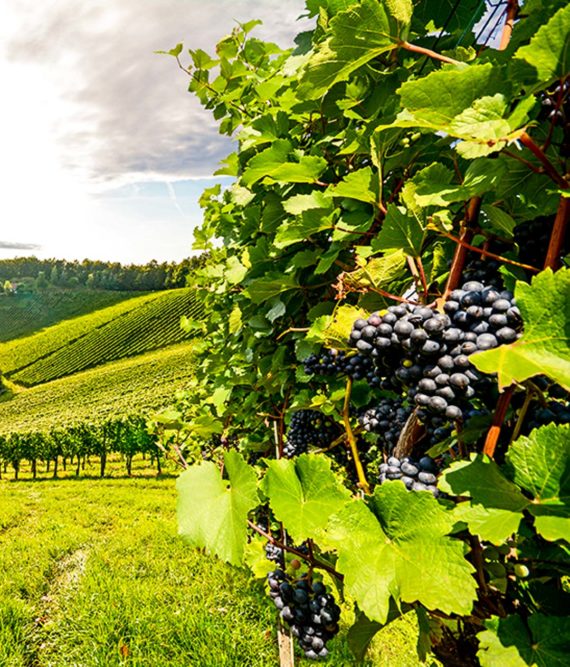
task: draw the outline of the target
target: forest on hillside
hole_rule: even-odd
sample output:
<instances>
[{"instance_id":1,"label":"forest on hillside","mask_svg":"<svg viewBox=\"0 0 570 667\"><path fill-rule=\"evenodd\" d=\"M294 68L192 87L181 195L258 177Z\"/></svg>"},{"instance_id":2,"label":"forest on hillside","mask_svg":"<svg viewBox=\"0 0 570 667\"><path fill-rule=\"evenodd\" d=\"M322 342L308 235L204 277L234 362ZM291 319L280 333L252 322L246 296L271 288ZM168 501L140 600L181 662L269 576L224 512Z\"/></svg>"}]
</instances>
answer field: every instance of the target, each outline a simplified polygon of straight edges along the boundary
<instances>
[{"instance_id":1,"label":"forest on hillside","mask_svg":"<svg viewBox=\"0 0 570 667\"><path fill-rule=\"evenodd\" d=\"M204 264L207 257L203 254L183 259L179 262L159 262L152 260L143 265L84 259L84 261L59 259L39 259L33 256L0 260L0 286L6 295L18 291L32 291L38 289L47 289L51 286L55 287L70 288L81 286L100 289L117 290L149 291L184 287L191 272Z\"/></svg>"}]
</instances>

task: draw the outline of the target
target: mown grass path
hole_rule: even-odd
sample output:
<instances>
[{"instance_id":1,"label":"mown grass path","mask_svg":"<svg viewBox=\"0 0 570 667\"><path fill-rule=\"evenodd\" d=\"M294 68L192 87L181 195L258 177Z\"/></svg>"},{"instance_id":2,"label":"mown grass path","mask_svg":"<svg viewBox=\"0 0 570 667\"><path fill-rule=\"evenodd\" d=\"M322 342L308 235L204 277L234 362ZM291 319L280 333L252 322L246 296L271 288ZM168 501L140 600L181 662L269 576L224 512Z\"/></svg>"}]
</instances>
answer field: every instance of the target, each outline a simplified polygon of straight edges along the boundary
<instances>
[{"instance_id":1,"label":"mown grass path","mask_svg":"<svg viewBox=\"0 0 570 667\"><path fill-rule=\"evenodd\" d=\"M118 667L124 665L143 667L271 667L278 665L274 611L259 586L244 571L229 567L188 547L176 534L174 478L139 477L100 479L89 478L11 482L0 482L0 667ZM400 624L383 637L369 665L406 667L418 664L409 627ZM336 667L354 664L341 637L337 639L329 665Z\"/></svg>"}]
</instances>

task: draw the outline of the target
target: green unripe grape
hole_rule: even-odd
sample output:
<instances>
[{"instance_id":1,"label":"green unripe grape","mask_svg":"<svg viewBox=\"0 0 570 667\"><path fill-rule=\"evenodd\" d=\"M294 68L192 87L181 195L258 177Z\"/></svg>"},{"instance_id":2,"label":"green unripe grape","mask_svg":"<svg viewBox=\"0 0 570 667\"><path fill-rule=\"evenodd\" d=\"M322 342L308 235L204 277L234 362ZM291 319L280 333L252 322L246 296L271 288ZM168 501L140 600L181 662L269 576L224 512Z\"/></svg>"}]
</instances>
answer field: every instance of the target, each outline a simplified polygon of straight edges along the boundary
<instances>
[{"instance_id":1,"label":"green unripe grape","mask_svg":"<svg viewBox=\"0 0 570 667\"><path fill-rule=\"evenodd\" d=\"M416 132L412 134L410 138L412 142L416 142L421 136L421 134L420 132Z\"/></svg>"},{"instance_id":2,"label":"green unripe grape","mask_svg":"<svg viewBox=\"0 0 570 667\"><path fill-rule=\"evenodd\" d=\"M405 148L409 147L410 145L410 140L408 137L404 137L404 138L400 140L400 145Z\"/></svg>"},{"instance_id":3,"label":"green unripe grape","mask_svg":"<svg viewBox=\"0 0 570 667\"><path fill-rule=\"evenodd\" d=\"M530 571L528 567L525 565L520 563L516 563L514 566L514 571L515 575L519 578L526 578L530 575Z\"/></svg>"}]
</instances>

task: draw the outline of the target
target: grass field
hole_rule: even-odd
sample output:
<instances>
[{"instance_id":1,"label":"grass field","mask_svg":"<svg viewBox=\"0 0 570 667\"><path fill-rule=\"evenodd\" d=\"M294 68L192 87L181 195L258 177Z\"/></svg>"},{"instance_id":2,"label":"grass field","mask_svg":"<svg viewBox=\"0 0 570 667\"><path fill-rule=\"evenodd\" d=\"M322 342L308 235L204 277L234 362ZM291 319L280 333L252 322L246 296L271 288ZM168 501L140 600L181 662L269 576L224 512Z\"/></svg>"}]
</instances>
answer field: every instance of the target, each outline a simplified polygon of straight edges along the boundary
<instances>
[{"instance_id":1,"label":"grass field","mask_svg":"<svg viewBox=\"0 0 570 667\"><path fill-rule=\"evenodd\" d=\"M181 342L191 337L180 326L181 316L198 317L203 310L192 289L177 289L158 292L134 298L116 305L96 311L85 316L64 321L29 337L0 344L0 367L5 375L17 383L26 386L34 386L76 373L111 361L134 356Z\"/></svg>"},{"instance_id":2,"label":"grass field","mask_svg":"<svg viewBox=\"0 0 570 667\"><path fill-rule=\"evenodd\" d=\"M272 667L278 665L275 634L275 615L259 584L248 578L245 571L229 567L188 547L176 534L174 478L137 477L26 482L0 482L0 666L5 667L191 667ZM404 619L383 630L374 645L373 658L364 664L382 667L417 667L411 620ZM331 647L334 655L326 664L335 667L354 665L341 634ZM152 474L139 459L135 474ZM121 464L117 460L114 475L122 474ZM310 665L309 661L299 660L298 665Z\"/></svg>"},{"instance_id":3,"label":"grass field","mask_svg":"<svg viewBox=\"0 0 570 667\"><path fill-rule=\"evenodd\" d=\"M31 334L65 319L77 317L145 293L128 291L92 290L83 288L67 289L50 288L49 290L11 297L6 296L0 297L0 342L31 335Z\"/></svg>"},{"instance_id":4,"label":"grass field","mask_svg":"<svg viewBox=\"0 0 570 667\"><path fill-rule=\"evenodd\" d=\"M11 398L0 403L0 433L39 431L57 426L77 424L83 421L96 422L107 418L144 412L170 404L175 391L183 388L193 373L191 353L192 343L188 342L129 359L119 361L97 367L72 376L20 391Z\"/></svg>"}]
</instances>

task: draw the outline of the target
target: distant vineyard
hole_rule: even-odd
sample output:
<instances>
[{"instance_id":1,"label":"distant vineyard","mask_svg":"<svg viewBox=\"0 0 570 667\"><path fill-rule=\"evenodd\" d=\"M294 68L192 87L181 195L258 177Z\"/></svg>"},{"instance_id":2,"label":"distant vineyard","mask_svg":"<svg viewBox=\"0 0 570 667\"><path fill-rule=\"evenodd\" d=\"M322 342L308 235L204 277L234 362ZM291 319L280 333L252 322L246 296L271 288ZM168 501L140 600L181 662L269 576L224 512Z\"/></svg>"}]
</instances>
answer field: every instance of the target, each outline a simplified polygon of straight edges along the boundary
<instances>
[{"instance_id":1,"label":"distant vineyard","mask_svg":"<svg viewBox=\"0 0 570 667\"><path fill-rule=\"evenodd\" d=\"M114 320L129 314L135 309L164 296L164 292L155 292L143 296L139 295L133 297L132 291L129 298L117 304L108 306L82 316L62 321L44 330L27 337L6 342L0 345L0 367L7 376L16 373L72 343L78 341L95 330L108 324Z\"/></svg>"},{"instance_id":2,"label":"distant vineyard","mask_svg":"<svg viewBox=\"0 0 570 667\"><path fill-rule=\"evenodd\" d=\"M193 374L192 343L185 343L130 359L125 359L25 390L15 395L12 400L0 403L0 436L17 432L48 431L54 428L65 428L86 423L101 423L108 419L128 415L138 414L163 407L172 401L172 392L184 386Z\"/></svg>"},{"instance_id":3,"label":"distant vineyard","mask_svg":"<svg viewBox=\"0 0 570 667\"><path fill-rule=\"evenodd\" d=\"M190 336L180 328L180 317L185 316L200 318L202 311L201 305L196 299L192 289L179 289L140 297L71 322L60 324L43 333L0 350L0 367L4 368L6 376L23 386L33 386L64 377L107 362L133 356L181 342Z\"/></svg>"},{"instance_id":4,"label":"distant vineyard","mask_svg":"<svg viewBox=\"0 0 570 667\"><path fill-rule=\"evenodd\" d=\"M131 291L113 291L80 289L64 290L53 289L48 291L18 296L0 296L0 342L7 341L29 335L62 320L81 316L131 298L135 294Z\"/></svg>"}]
</instances>

